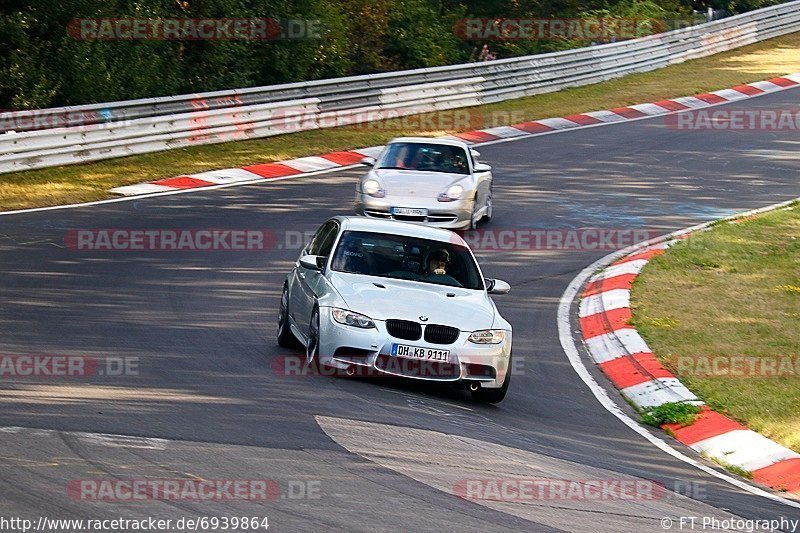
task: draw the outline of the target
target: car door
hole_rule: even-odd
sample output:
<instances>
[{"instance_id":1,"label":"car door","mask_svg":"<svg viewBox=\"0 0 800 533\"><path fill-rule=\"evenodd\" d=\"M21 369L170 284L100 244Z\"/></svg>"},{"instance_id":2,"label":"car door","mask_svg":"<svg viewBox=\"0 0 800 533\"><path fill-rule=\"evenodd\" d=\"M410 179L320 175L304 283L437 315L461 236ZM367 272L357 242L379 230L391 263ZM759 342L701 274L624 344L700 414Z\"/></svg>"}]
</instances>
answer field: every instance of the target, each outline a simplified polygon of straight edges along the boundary
<instances>
[{"instance_id":1,"label":"car door","mask_svg":"<svg viewBox=\"0 0 800 533\"><path fill-rule=\"evenodd\" d=\"M316 299L327 284L323 274L319 271L302 266L298 261L295 267L296 281L292 295L290 311L294 322L303 334L307 335L312 309ZM329 256L339 231L339 225L337 221L331 220L321 226L302 255Z\"/></svg>"}]
</instances>

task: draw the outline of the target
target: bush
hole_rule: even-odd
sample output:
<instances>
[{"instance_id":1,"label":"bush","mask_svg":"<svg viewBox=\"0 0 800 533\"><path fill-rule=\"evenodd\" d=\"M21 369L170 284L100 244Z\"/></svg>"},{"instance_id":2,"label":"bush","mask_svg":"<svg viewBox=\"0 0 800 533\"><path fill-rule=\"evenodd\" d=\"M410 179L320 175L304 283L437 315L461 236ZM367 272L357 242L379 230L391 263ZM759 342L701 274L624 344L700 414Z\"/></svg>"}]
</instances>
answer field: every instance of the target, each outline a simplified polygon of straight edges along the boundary
<instances>
[{"instance_id":1,"label":"bush","mask_svg":"<svg viewBox=\"0 0 800 533\"><path fill-rule=\"evenodd\" d=\"M585 2L547 3L500 0L492 2L441 0L196 0L20 0L0 4L0 109L30 109L239 88L359 74L461 63L474 59L484 43L500 58L585 46L586 41L521 39L488 42L459 39L453 29L458 20L466 18L572 18L584 16L665 18L689 14L694 4L688 0L589 0ZM181 41L147 40L127 41L77 40L67 34L67 25L75 18L250 18L254 17L319 21L323 34L317 39L254 41ZM769 4L775 0L735 0L729 8L739 12Z\"/></svg>"}]
</instances>

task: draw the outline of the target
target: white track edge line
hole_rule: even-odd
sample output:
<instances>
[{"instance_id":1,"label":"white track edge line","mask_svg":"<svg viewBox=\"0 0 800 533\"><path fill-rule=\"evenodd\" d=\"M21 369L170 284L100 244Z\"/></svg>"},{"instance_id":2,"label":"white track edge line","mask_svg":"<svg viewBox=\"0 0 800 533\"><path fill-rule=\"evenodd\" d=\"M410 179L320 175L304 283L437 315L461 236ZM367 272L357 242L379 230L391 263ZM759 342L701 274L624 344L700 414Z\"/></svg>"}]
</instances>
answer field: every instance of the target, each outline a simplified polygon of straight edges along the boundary
<instances>
[{"instance_id":1,"label":"white track edge line","mask_svg":"<svg viewBox=\"0 0 800 533\"><path fill-rule=\"evenodd\" d=\"M800 200L799 197L794 199L704 223L658 237L612 253L599 259L582 270L570 283L560 298L557 317L559 339L563 349L573 369L587 386L601 405L624 424L669 455L702 471L752 494L766 498L790 507L800 509L800 503L779 496L718 471L689 457L649 431L627 415L608 394L606 390L594 379L584 364L572 335L570 316L572 304L582 287L591 275L599 269L636 250L665 241L677 236L703 229L721 221L732 220L782 208Z\"/></svg>"}]
</instances>

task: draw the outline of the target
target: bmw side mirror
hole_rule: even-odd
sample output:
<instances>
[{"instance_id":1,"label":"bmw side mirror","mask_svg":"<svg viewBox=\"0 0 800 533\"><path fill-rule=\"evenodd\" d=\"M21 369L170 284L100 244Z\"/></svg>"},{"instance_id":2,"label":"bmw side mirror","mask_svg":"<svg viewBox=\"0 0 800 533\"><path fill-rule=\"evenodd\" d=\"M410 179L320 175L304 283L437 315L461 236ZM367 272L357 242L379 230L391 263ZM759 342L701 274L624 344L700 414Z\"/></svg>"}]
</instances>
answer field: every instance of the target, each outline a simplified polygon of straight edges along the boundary
<instances>
[{"instance_id":1,"label":"bmw side mirror","mask_svg":"<svg viewBox=\"0 0 800 533\"><path fill-rule=\"evenodd\" d=\"M476 163L474 167L476 173L477 172L486 172L491 171L492 167L490 165L483 163Z\"/></svg>"},{"instance_id":2,"label":"bmw side mirror","mask_svg":"<svg viewBox=\"0 0 800 533\"><path fill-rule=\"evenodd\" d=\"M506 294L510 291L511 287L508 283L502 280L496 279L486 279L487 292L491 294Z\"/></svg>"},{"instance_id":3,"label":"bmw side mirror","mask_svg":"<svg viewBox=\"0 0 800 533\"><path fill-rule=\"evenodd\" d=\"M362 164L369 167L373 167L374 166L376 162L375 158L371 157L365 157L359 162Z\"/></svg>"},{"instance_id":4,"label":"bmw side mirror","mask_svg":"<svg viewBox=\"0 0 800 533\"><path fill-rule=\"evenodd\" d=\"M323 256L311 255L303 255L299 260L300 265L305 268L318 271L323 271L325 264L327 258Z\"/></svg>"}]
</instances>

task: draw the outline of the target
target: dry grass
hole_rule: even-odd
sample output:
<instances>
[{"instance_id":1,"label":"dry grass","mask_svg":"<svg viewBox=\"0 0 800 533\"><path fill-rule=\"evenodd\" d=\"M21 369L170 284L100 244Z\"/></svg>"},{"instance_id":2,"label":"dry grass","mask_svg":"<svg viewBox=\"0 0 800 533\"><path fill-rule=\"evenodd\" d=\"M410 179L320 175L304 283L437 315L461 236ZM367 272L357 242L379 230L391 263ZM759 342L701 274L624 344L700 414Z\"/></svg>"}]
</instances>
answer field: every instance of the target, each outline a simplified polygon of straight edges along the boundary
<instances>
[{"instance_id":1,"label":"dry grass","mask_svg":"<svg viewBox=\"0 0 800 533\"><path fill-rule=\"evenodd\" d=\"M632 295L634 323L657 356L693 391L714 408L800 453L800 289L800 206L792 209L767 214L735 224L724 223L707 232L697 234L651 262L634 283ZM746 357L748 362L767 358L793 362L794 373L783 366L779 377L765 376L763 371L744 371L745 376L738 377L702 375L698 366L680 366L680 358L697 356Z\"/></svg>"},{"instance_id":2,"label":"dry grass","mask_svg":"<svg viewBox=\"0 0 800 533\"><path fill-rule=\"evenodd\" d=\"M7 210L109 198L108 190L113 187L179 175L286 159L328 152L382 144L395 136L419 133L417 129L388 124L358 128L339 128L304 132L261 139L200 146L84 164L11 173L0 176L0 210ZM599 84L473 108L469 110L472 121L462 128L439 132L425 131L425 135L448 133L523 121L571 114L700 93L800 71L800 32L728 52L647 73L633 75Z\"/></svg>"}]
</instances>

